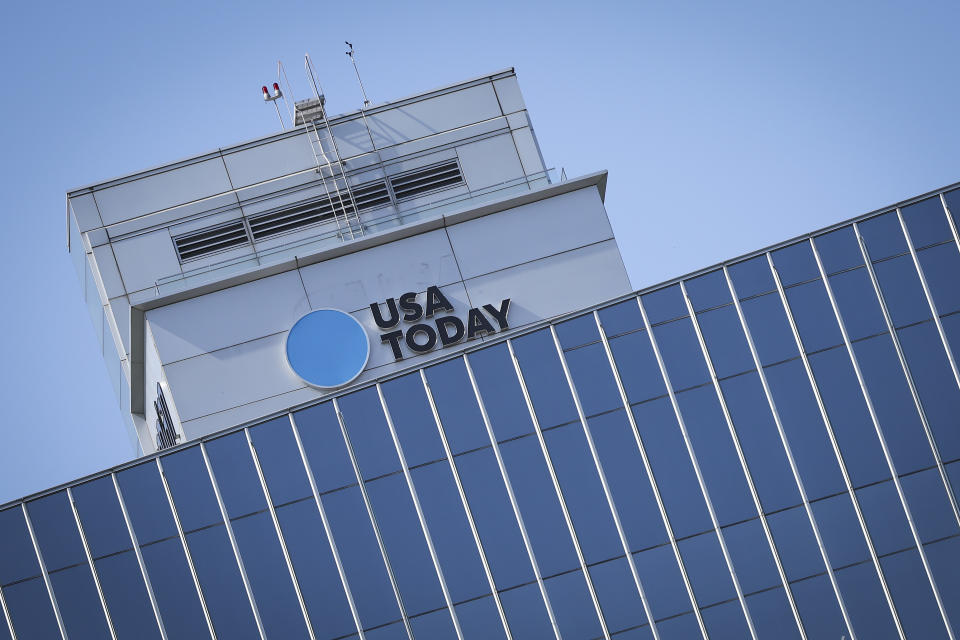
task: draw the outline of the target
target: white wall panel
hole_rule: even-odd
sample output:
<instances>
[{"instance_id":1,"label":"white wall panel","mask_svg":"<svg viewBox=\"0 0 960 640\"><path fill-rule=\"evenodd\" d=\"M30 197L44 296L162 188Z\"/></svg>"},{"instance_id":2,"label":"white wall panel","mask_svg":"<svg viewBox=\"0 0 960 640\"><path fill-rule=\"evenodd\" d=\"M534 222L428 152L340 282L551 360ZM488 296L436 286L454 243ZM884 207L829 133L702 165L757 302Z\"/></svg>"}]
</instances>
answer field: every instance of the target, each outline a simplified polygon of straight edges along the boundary
<instances>
[{"instance_id":1,"label":"white wall panel","mask_svg":"<svg viewBox=\"0 0 960 640\"><path fill-rule=\"evenodd\" d=\"M534 175L542 172L546 169L541 154L533 136L531 129L526 127L521 129L515 130L512 133L524 170L527 175Z\"/></svg>"},{"instance_id":2,"label":"white wall panel","mask_svg":"<svg viewBox=\"0 0 960 640\"><path fill-rule=\"evenodd\" d=\"M499 79L494 81L494 86L501 105L503 113L506 114L526 109L522 94L519 85L516 75L511 77Z\"/></svg>"},{"instance_id":3,"label":"white wall panel","mask_svg":"<svg viewBox=\"0 0 960 640\"><path fill-rule=\"evenodd\" d=\"M245 148L243 150L223 155L233 186L238 188L314 167L316 163L307 133Z\"/></svg>"},{"instance_id":4,"label":"white wall panel","mask_svg":"<svg viewBox=\"0 0 960 640\"><path fill-rule=\"evenodd\" d=\"M524 173L511 135L508 133L457 147L457 153L465 179L471 190L475 191L522 177Z\"/></svg>"},{"instance_id":5,"label":"white wall panel","mask_svg":"<svg viewBox=\"0 0 960 640\"><path fill-rule=\"evenodd\" d=\"M131 352L130 325L130 304L125 295L119 297L110 299L109 303L111 312L114 318L119 333L124 350L128 357Z\"/></svg>"},{"instance_id":6,"label":"white wall panel","mask_svg":"<svg viewBox=\"0 0 960 640\"><path fill-rule=\"evenodd\" d=\"M85 232L103 226L97 207L96 203L92 194L84 194L70 198L70 205L80 231Z\"/></svg>"},{"instance_id":7,"label":"white wall panel","mask_svg":"<svg viewBox=\"0 0 960 640\"><path fill-rule=\"evenodd\" d=\"M110 245L101 245L93 248L95 263L108 298L119 296L125 293L124 287L112 249Z\"/></svg>"},{"instance_id":8,"label":"white wall panel","mask_svg":"<svg viewBox=\"0 0 960 640\"><path fill-rule=\"evenodd\" d=\"M181 273L180 264L175 251L173 242L166 228L117 241L112 244L120 271L128 292L138 291L152 287L162 278Z\"/></svg>"}]
</instances>

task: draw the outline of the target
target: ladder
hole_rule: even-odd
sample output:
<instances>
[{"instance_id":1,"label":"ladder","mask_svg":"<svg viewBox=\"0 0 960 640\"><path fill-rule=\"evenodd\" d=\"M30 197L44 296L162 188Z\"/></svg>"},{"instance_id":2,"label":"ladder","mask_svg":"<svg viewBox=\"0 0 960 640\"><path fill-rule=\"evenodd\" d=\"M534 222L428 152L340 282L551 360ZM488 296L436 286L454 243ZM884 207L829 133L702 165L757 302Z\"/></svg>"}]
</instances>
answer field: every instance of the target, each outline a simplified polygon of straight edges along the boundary
<instances>
[{"instance_id":1,"label":"ladder","mask_svg":"<svg viewBox=\"0 0 960 640\"><path fill-rule=\"evenodd\" d=\"M317 167L316 171L319 175L328 201L338 227L338 236L343 240L354 239L355 235L354 230L348 215L350 208L349 203L344 202L343 196L337 183L336 175L332 164L324 149L323 142L315 120L304 119L305 127ZM328 177L332 179L333 193L328 184Z\"/></svg>"}]
</instances>

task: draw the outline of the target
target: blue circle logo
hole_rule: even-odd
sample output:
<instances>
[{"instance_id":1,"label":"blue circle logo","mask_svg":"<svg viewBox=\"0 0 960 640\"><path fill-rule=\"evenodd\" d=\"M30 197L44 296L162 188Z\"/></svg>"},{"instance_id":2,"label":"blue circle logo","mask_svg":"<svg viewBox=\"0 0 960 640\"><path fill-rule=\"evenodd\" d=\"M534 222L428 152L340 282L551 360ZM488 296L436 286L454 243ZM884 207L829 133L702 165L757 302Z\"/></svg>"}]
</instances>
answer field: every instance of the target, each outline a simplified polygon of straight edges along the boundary
<instances>
[{"instance_id":1,"label":"blue circle logo","mask_svg":"<svg viewBox=\"0 0 960 640\"><path fill-rule=\"evenodd\" d=\"M364 327L350 314L334 309L321 309L310 312L299 319L288 332L286 343L286 358L292 369L299 377L312 386L325 389L340 387L354 380L365 368L369 355L369 341Z\"/></svg>"}]
</instances>

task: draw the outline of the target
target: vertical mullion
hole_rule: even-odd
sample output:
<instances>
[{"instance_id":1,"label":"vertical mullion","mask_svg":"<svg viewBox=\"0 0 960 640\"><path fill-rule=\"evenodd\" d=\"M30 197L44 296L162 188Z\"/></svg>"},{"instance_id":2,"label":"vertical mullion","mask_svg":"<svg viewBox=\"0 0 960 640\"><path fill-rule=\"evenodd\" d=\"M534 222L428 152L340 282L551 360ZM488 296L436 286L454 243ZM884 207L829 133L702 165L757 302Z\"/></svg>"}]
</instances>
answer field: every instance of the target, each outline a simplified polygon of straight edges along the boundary
<instances>
[{"instance_id":1,"label":"vertical mullion","mask_svg":"<svg viewBox=\"0 0 960 640\"><path fill-rule=\"evenodd\" d=\"M693 592L691 583L676 541L676 537L671 524L643 442L617 366L609 342L602 325L598 312L594 311L594 316L611 370L614 376L620 397L644 465L665 529L688 595L693 608L693 612L703 637L708 638L704 622Z\"/></svg>"},{"instance_id":2,"label":"vertical mullion","mask_svg":"<svg viewBox=\"0 0 960 640\"><path fill-rule=\"evenodd\" d=\"M517 357L513 348L512 340L508 339L507 344L514 367L535 431L550 476L563 513L565 522L572 540L578 560L600 623L604 638L610 640L610 633L600 607L599 602L592 579L588 572L579 539L573 526L572 520L561 489L551 457L548 451L539 420L536 415L528 389Z\"/></svg>"},{"instance_id":3,"label":"vertical mullion","mask_svg":"<svg viewBox=\"0 0 960 640\"><path fill-rule=\"evenodd\" d=\"M0 588L0 612L2 612L4 621L11 635L11 640L17 640L17 636L12 623L3 593L2 588Z\"/></svg>"},{"instance_id":4,"label":"vertical mullion","mask_svg":"<svg viewBox=\"0 0 960 640\"><path fill-rule=\"evenodd\" d=\"M335 563L359 636L361 640L365 638L362 626L343 566L325 510L322 505L318 489L303 446L293 414L288 412L289 420L311 489Z\"/></svg>"},{"instance_id":5,"label":"vertical mullion","mask_svg":"<svg viewBox=\"0 0 960 640\"><path fill-rule=\"evenodd\" d=\"M852 227L857 238L865 265L884 317L885 322L909 388L916 409L919 416L942 481L946 489L955 519L960 526L960 510L953 492L939 451L925 411L920 401L919 394L890 314L879 284L864 241L860 234L858 224L853 222Z\"/></svg>"},{"instance_id":6,"label":"vertical mullion","mask_svg":"<svg viewBox=\"0 0 960 640\"><path fill-rule=\"evenodd\" d=\"M804 509L810 523L830 581L839 605L848 631L855 640L855 635L842 596L819 529L811 508L809 499L802 481L777 408L767 379L739 301L738 295L731 280L726 265L723 269L726 281L752 356L753 361L757 371L782 444L786 453L789 465L800 494Z\"/></svg>"},{"instance_id":7,"label":"vertical mullion","mask_svg":"<svg viewBox=\"0 0 960 640\"><path fill-rule=\"evenodd\" d=\"M208 609L205 597L202 590L193 560L177 510L173 502L172 496L161 461L159 456L155 458L163 488L170 507L180 540L182 545L193 582L197 592L208 629L213 640L217 638L212 621Z\"/></svg>"},{"instance_id":8,"label":"vertical mullion","mask_svg":"<svg viewBox=\"0 0 960 640\"><path fill-rule=\"evenodd\" d=\"M311 640L316 640L312 622L304 600L300 586L279 522L270 492L267 486L260 462L248 428L243 428L244 432L255 468L266 500L271 519L275 528L284 558L296 595Z\"/></svg>"},{"instance_id":9,"label":"vertical mullion","mask_svg":"<svg viewBox=\"0 0 960 640\"><path fill-rule=\"evenodd\" d=\"M567 362L556 332L555 325L550 324L550 331L582 428L587 441L593 462L598 474L604 493L611 514L635 585L641 600L641 603L655 640L659 640L660 636L650 610L646 594L644 589L632 554L605 474L577 391Z\"/></svg>"},{"instance_id":10,"label":"vertical mullion","mask_svg":"<svg viewBox=\"0 0 960 640\"><path fill-rule=\"evenodd\" d=\"M104 612L111 639L116 640L116 633L108 607L103 593L102 588L85 533L73 498L72 490L69 486L66 490L67 498L80 536L86 559L89 565L100 602Z\"/></svg>"},{"instance_id":11,"label":"vertical mullion","mask_svg":"<svg viewBox=\"0 0 960 640\"><path fill-rule=\"evenodd\" d=\"M133 547L134 552L142 575L152 609L157 622L160 633L163 640L168 640L159 609L142 555L137 538L133 530L132 524L122 496L117 478L115 473L110 474L114 486L118 501Z\"/></svg>"},{"instance_id":12,"label":"vertical mullion","mask_svg":"<svg viewBox=\"0 0 960 640\"><path fill-rule=\"evenodd\" d=\"M956 383L960 388L960 372L956 361L954 357L934 300L932 296L923 270L919 262L917 253L901 212L898 206L896 213L905 237L911 256L919 277L923 291L930 309L950 365ZM951 228L955 234L955 229L951 224Z\"/></svg>"},{"instance_id":13,"label":"vertical mullion","mask_svg":"<svg viewBox=\"0 0 960 640\"><path fill-rule=\"evenodd\" d=\"M204 442L200 441L199 446L215 495L235 558L254 618L260 635L263 640L267 639L245 567L241 557L232 526L215 477Z\"/></svg>"},{"instance_id":14,"label":"vertical mullion","mask_svg":"<svg viewBox=\"0 0 960 640\"><path fill-rule=\"evenodd\" d=\"M885 577L882 571L871 534L867 528L861 507L844 460L830 419L827 413L818 385L813 374L812 369L778 273L774 265L771 255L768 251L765 255L794 338L822 419L843 477L847 492L850 497L876 572L901 639L906 638ZM843 609L849 630L854 633L852 626ZM840 600L842 606L844 601Z\"/></svg>"},{"instance_id":15,"label":"vertical mullion","mask_svg":"<svg viewBox=\"0 0 960 640\"><path fill-rule=\"evenodd\" d=\"M682 279L679 284L689 314L716 394L748 486L753 501L766 538L776 565L777 571L802 638L806 639L807 635L799 614L788 579L783 568L781 559L774 542L752 475L750 471L724 395L720 386L716 371L706 345L699 322Z\"/></svg>"},{"instance_id":16,"label":"vertical mullion","mask_svg":"<svg viewBox=\"0 0 960 640\"><path fill-rule=\"evenodd\" d=\"M948 227L950 228L955 244L955 248L960 249L960 234L953 219L948 205L944 193L940 193L939 196L945 214L947 219Z\"/></svg>"},{"instance_id":17,"label":"vertical mullion","mask_svg":"<svg viewBox=\"0 0 960 640\"><path fill-rule=\"evenodd\" d=\"M52 586L35 534L25 503L21 503L21 507L25 520L30 538L34 548L41 572L53 609L60 632L64 640L68 638Z\"/></svg>"},{"instance_id":18,"label":"vertical mullion","mask_svg":"<svg viewBox=\"0 0 960 640\"><path fill-rule=\"evenodd\" d=\"M637 297L638 304L653 350L663 380L691 462L702 494L704 498L713 528L716 532L723 556L729 572L740 604L750 631L751 637L756 640L756 634L748 607L732 563L714 508L685 424L671 381L641 298Z\"/></svg>"},{"instance_id":19,"label":"vertical mullion","mask_svg":"<svg viewBox=\"0 0 960 640\"><path fill-rule=\"evenodd\" d=\"M905 513L911 533L918 550L929 582L949 636L952 640L954 635L950 625L948 616L932 573L910 509L885 438L870 395L865 383L860 366L839 311L831 286L827 278L820 256L812 236L809 241L820 275L823 280L835 318L841 331L845 346L863 395L869 414L880 444L895 487Z\"/></svg>"},{"instance_id":20,"label":"vertical mullion","mask_svg":"<svg viewBox=\"0 0 960 640\"><path fill-rule=\"evenodd\" d=\"M557 640L561 640L561 635L549 597L547 593L540 569L513 490L500 449L481 395L467 354L462 355L475 397L477 401L486 430L507 492L528 556L552 626Z\"/></svg>"},{"instance_id":21,"label":"vertical mullion","mask_svg":"<svg viewBox=\"0 0 960 640\"><path fill-rule=\"evenodd\" d=\"M383 412L397 453L399 457L404 477L407 484L429 553L437 575L448 610L458 638L462 640L463 636L458 617L455 612L448 588L432 539L407 462L394 425L390 411L387 405L380 382L377 382L376 388Z\"/></svg>"},{"instance_id":22,"label":"vertical mullion","mask_svg":"<svg viewBox=\"0 0 960 640\"><path fill-rule=\"evenodd\" d=\"M426 377L425 370L421 367L420 376L440 437L468 522L475 543L483 566L486 577L506 635L509 640L513 640L513 636L508 623L486 554L480 539L473 515L468 503L458 470L454 461L454 457L443 427L431 388Z\"/></svg>"},{"instance_id":23,"label":"vertical mullion","mask_svg":"<svg viewBox=\"0 0 960 640\"><path fill-rule=\"evenodd\" d=\"M339 425L347 450L364 502L378 545L402 618L404 626L409 638L413 640L413 634L408 615L404 606L394 572L386 552L384 542L372 508L364 481L360 471L352 445L347 433L344 420L336 397L332 401Z\"/></svg>"}]
</instances>

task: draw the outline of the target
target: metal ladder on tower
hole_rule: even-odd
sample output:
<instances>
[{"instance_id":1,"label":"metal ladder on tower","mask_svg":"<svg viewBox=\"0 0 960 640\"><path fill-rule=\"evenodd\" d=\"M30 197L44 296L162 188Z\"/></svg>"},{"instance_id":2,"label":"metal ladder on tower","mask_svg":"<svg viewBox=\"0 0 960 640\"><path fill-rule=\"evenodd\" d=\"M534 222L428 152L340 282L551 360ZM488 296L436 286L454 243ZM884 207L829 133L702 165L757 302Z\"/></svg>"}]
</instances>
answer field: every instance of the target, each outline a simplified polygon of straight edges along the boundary
<instances>
[{"instance_id":1,"label":"metal ladder on tower","mask_svg":"<svg viewBox=\"0 0 960 640\"><path fill-rule=\"evenodd\" d=\"M338 186L334 169L324 149L322 140L315 120L304 119L305 127L317 167L317 172L320 176L327 199L330 204L333 215L338 227L338 236L343 240L354 239L354 233L347 214L347 209L352 205L349 201L345 203L341 192ZM333 189L332 193L327 181L329 175L333 182Z\"/></svg>"}]
</instances>

